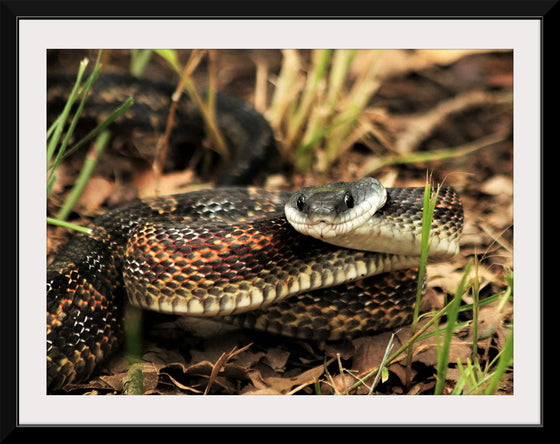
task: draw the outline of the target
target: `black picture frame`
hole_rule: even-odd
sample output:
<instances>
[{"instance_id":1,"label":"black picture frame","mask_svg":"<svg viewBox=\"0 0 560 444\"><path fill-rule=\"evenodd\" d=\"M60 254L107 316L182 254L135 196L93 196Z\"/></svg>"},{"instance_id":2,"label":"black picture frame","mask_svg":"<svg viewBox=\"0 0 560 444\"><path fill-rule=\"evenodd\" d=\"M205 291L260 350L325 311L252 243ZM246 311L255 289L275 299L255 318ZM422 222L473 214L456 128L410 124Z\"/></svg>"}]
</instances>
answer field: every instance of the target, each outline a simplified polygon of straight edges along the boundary
<instances>
[{"instance_id":1,"label":"black picture frame","mask_svg":"<svg viewBox=\"0 0 560 444\"><path fill-rule=\"evenodd\" d=\"M141 19L148 20L155 17L168 18L247 18L258 20L273 18L295 18L303 20L322 18L380 18L390 20L397 18L415 19L420 18L435 18L441 20L453 18L477 19L525 18L539 20L542 25L541 47L542 51L542 88L548 88L543 96L543 135L545 122L550 122L554 113L544 113L544 106L552 103L556 83L551 77L551 61L555 58L551 52L555 45L558 6L556 0L540 1L536 0L440 1L391 0L370 2L354 1L241 1L237 2L219 1L110 1L10 1L0 0L1 53L2 57L0 86L2 110L0 124L3 152L2 190L5 211L11 216L2 217L2 251L4 255L2 273L4 285L0 305L0 348L2 355L0 362L0 441L17 442L44 427L57 433L46 424L23 425L19 422L18 383L18 317L23 316L18 303L18 278L26 271L19 267L18 239L26 234L19 231L18 208L18 123L18 31L20 21L24 19L59 18L70 20L81 18ZM544 287L544 272L540 277L540 290ZM543 428L544 412L536 428ZM542 384L535 387L544 397ZM102 431L95 427L93 436ZM544 157L544 149L541 145L540 149Z\"/></svg>"}]
</instances>

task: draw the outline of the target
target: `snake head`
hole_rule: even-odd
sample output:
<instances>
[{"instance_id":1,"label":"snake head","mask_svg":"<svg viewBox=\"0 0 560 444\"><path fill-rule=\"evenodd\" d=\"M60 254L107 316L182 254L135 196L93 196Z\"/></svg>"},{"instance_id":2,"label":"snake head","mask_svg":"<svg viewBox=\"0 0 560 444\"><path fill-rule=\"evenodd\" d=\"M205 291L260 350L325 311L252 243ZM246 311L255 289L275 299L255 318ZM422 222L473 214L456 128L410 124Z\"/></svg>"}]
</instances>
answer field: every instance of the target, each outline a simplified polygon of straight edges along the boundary
<instances>
[{"instance_id":1,"label":"snake head","mask_svg":"<svg viewBox=\"0 0 560 444\"><path fill-rule=\"evenodd\" d=\"M285 207L285 214L290 224L299 232L320 239L329 239L349 233L369 220L377 210L385 204L387 197L386 188L376 179L367 177L353 182L335 182L320 186L307 187L298 191L291 196Z\"/></svg>"}]
</instances>

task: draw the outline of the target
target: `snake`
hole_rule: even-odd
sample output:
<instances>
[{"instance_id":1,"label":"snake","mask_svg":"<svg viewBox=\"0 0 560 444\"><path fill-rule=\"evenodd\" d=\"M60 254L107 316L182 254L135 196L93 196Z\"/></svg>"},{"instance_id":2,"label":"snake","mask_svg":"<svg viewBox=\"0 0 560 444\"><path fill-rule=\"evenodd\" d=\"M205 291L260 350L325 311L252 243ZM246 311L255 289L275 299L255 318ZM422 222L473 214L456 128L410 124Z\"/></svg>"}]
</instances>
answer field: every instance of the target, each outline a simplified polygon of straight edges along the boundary
<instances>
[{"instance_id":1,"label":"snake","mask_svg":"<svg viewBox=\"0 0 560 444\"><path fill-rule=\"evenodd\" d=\"M253 186L226 185L179 194L138 200L100 215L89 224L90 232L74 235L47 268L47 391L51 393L88 380L122 344L125 301L143 309L178 315L210 317L267 332L312 340L331 340L393 329L410 321L414 307L421 247L424 187L385 188L377 179L366 177L352 182L337 182L301 189L295 192L270 190ZM434 210L431 229L430 261L450 260L458 253L463 221L462 202L453 187L440 187Z\"/></svg>"},{"instance_id":2,"label":"snake","mask_svg":"<svg viewBox=\"0 0 560 444\"><path fill-rule=\"evenodd\" d=\"M79 125L75 131L79 137L85 135L131 97L135 100L125 114L110 126L112 137L111 145L117 147L112 154L128 158L138 157L153 162L155 148L158 142L158 136L165 133L169 109L177 86L170 82L134 76L130 74L101 73L95 82L85 104L81 110ZM271 126L264 116L244 101L234 96L217 91L214 96L216 125L229 147L230 162L223 165L213 155L210 159L210 179L219 186L236 185L246 185L263 179L280 161ZM165 170L179 170L190 166L194 156L187 156L200 148L206 135L203 116L195 102L184 93L177 102L170 137L175 148L168 153ZM49 123L53 123L64 108L75 81L75 77L66 73L49 73L47 80L47 116ZM207 100L204 90L201 94L203 100ZM113 161L112 168L117 167ZM126 170L119 173L126 174Z\"/></svg>"}]
</instances>

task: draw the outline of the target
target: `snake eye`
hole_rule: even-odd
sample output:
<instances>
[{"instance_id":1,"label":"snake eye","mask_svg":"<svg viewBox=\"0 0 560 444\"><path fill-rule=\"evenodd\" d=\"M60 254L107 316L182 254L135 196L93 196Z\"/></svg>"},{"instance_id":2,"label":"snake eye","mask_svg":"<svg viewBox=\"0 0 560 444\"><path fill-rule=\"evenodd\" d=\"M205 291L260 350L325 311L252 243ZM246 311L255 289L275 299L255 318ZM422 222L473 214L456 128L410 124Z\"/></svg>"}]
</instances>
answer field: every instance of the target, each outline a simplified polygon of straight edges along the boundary
<instances>
[{"instance_id":1,"label":"snake eye","mask_svg":"<svg viewBox=\"0 0 560 444\"><path fill-rule=\"evenodd\" d=\"M296 203L296 205L299 210L299 211L303 211L305 202L305 199L303 195L301 195L297 198Z\"/></svg>"},{"instance_id":2,"label":"snake eye","mask_svg":"<svg viewBox=\"0 0 560 444\"><path fill-rule=\"evenodd\" d=\"M354 207L354 199L352 195L348 192L344 195L343 199L344 203L348 209L350 209Z\"/></svg>"}]
</instances>

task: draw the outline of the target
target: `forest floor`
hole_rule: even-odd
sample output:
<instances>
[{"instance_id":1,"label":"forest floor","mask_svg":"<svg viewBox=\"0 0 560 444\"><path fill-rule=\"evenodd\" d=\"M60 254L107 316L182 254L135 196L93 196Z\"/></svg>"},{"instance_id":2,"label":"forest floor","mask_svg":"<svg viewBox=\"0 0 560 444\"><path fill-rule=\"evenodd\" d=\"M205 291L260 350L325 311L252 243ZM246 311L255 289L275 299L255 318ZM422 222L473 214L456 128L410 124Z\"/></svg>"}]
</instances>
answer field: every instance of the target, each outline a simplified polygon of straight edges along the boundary
<instances>
[{"instance_id":1,"label":"forest floor","mask_svg":"<svg viewBox=\"0 0 560 444\"><path fill-rule=\"evenodd\" d=\"M464 206L465 222L460 254L453 262L429 265L424 309L438 310L453 296L469 262L474 264L469 279L475 276L480 299L507 294L513 270L513 55L511 51L394 50L356 53L343 91L351 91L352 82L373 63L377 63L370 96L352 133L356 140L331 157L319 142L308 163L300 163L283 133L285 122L275 114L271 104L275 88L279 88L279 74L291 52L267 50L216 51L216 88L247 100L272 121L283 157L282 167L265 178L264 187L296 190L300 187L335 180L351 181L364 176L375 176L386 186L425 186L428 171L434 183L452 186L459 192ZM372 379L360 384L359 380L381 364L392 332L334 342L313 343L243 330L219 323L145 314L144 321L152 332L146 335L141 363L134 364L143 372L143 394L361 394L369 392ZM465 371L458 363L476 362L483 376L503 348L514 321L511 296L479 308L476 349L473 353L472 312L459 313L463 327L457 330L451 345L444 393L469 393L469 386L457 387ZM123 160L108 151L87 185L73 214L73 221L81 224L97 214L135 198L153 195L155 179L150 161L135 158L133 171L116 177L114 167ZM410 363L406 352L391 362L373 390L373 394L433 394L436 382L438 337L433 335L415 343ZM124 356L114 356L103 373L89 383L73 387L70 393L123 393L132 373ZM181 192L213 184L192 168L168 172L157 179L160 195ZM49 210L54 213L78 175L84 158L64 162L49 201ZM83 56L95 61L96 51L50 51L48 70L74 72ZM103 70L119 72L129 69L130 52L113 50L103 54ZM142 76L178 81L166 61L154 55ZM68 229L48 226L49 254L58 251L68 237ZM302 83L311 60L310 51L299 51L298 84ZM201 87L207 82L209 64L203 59L192 76ZM503 379L497 394L513 394L513 364ZM395 333L395 349L408 340L410 327L402 327ZM472 304L473 292L467 290L462 298L464 304ZM189 52L178 52L180 64L188 60Z\"/></svg>"}]
</instances>

